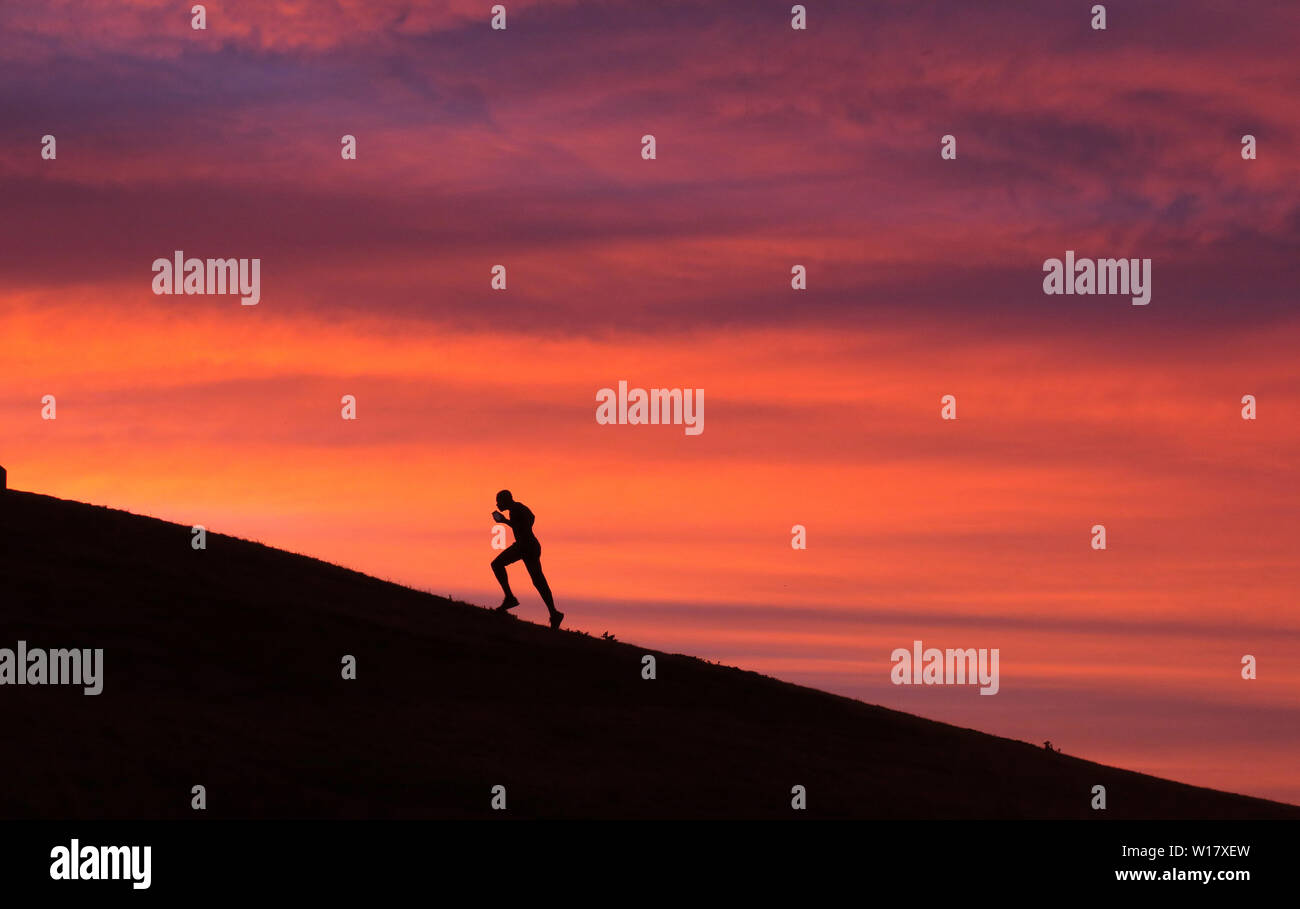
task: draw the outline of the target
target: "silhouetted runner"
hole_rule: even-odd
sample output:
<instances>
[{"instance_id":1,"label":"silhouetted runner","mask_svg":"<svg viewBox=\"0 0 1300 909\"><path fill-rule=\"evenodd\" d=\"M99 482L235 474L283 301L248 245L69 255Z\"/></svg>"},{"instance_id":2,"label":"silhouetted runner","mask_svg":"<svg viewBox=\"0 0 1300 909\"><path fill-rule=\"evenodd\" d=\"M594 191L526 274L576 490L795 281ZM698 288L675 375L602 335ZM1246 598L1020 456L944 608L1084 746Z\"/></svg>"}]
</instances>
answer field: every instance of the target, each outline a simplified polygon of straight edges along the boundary
<instances>
[{"instance_id":1,"label":"silhouetted runner","mask_svg":"<svg viewBox=\"0 0 1300 909\"><path fill-rule=\"evenodd\" d=\"M565 615L555 609L553 597L540 563L541 547L533 531L535 516L526 506L514 500L509 490L501 490L496 496L497 511L491 512L496 523L505 523L512 529L515 539L514 543L496 557L490 565L505 594L505 598L497 610L505 613L520 603L510 590L506 566L522 560L535 587L549 610L551 628L558 628ZM509 518L501 514L501 510L509 511Z\"/></svg>"}]
</instances>

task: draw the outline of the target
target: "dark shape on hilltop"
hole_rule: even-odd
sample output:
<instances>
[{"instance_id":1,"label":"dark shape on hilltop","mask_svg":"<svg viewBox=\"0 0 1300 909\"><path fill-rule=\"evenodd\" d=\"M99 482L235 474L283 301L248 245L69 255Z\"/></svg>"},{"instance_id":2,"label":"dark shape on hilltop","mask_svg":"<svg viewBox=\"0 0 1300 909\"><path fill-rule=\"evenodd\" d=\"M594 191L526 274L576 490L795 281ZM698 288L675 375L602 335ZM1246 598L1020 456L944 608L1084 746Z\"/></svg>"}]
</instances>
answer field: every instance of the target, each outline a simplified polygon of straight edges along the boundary
<instances>
[{"instance_id":1,"label":"dark shape on hilltop","mask_svg":"<svg viewBox=\"0 0 1300 909\"><path fill-rule=\"evenodd\" d=\"M1100 783L1111 795L1106 818L1300 818L1298 807L1158 779L691 658L521 622L309 558L210 532L206 551L193 551L187 526L11 489L0 512L0 577L4 577L2 646L103 647L103 692L87 698L79 687L11 686L0 687L0 729L11 732L0 749L0 819L193 818L191 787L207 786L209 818L492 818L490 787L506 781L512 817L677 818L791 818L791 785L808 787L806 816L852 818L1096 818L1090 790ZM342 680L339 661L347 653L357 658L358 680ZM639 669L646 654L656 657L657 680L644 680Z\"/></svg>"},{"instance_id":2,"label":"dark shape on hilltop","mask_svg":"<svg viewBox=\"0 0 1300 909\"><path fill-rule=\"evenodd\" d=\"M565 615L556 610L549 585L543 573L540 560L541 546L532 529L536 518L531 510L521 503L514 500L509 490L501 490L496 496L497 511L491 513L495 521L511 527L515 538L514 543L496 557L490 565L504 593L503 603L496 609L501 612L507 612L520 603L511 591L506 567L514 562L522 560L534 585L548 609L551 628L559 628ZM509 511L509 517L502 515L501 510Z\"/></svg>"},{"instance_id":3,"label":"dark shape on hilltop","mask_svg":"<svg viewBox=\"0 0 1300 909\"><path fill-rule=\"evenodd\" d=\"M7 473L4 467L0 465L0 492L7 490Z\"/></svg>"}]
</instances>

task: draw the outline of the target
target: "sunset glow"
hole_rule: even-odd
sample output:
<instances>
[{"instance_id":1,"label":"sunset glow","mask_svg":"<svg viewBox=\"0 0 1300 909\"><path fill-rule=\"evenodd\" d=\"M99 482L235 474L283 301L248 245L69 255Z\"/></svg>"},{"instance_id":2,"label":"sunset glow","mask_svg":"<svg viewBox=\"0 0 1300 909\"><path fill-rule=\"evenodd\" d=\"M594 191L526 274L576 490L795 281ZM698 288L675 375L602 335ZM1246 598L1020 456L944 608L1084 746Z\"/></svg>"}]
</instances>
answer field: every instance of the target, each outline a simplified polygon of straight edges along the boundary
<instances>
[{"instance_id":1,"label":"sunset glow","mask_svg":"<svg viewBox=\"0 0 1300 909\"><path fill-rule=\"evenodd\" d=\"M819 43L789 51L789 24L746 3L674 10L670 36L659 4L511 3L511 30L492 35L476 2L412 12L405 3L227 2L210 8L234 26L204 36L173 3L10 5L1 10L0 457L12 487L200 525L489 606L498 597L489 568L493 494L504 486L536 512L547 575L571 627L725 663L1113 765L1231 791L1300 803L1300 562L1299 226L1296 103L1300 6L1236 16L1221 4L1143 3L1101 51L1076 50L1087 19L1021 3L818 4ZM891 686L889 653L913 644L1001 649L1001 692ZM197 256L261 257L261 303L244 307L232 296L154 296L149 263L178 249ZM1043 295L1042 261L1065 253L1152 258L1153 299ZM595 392L618 383L706 390L705 428L597 425ZM542 621L546 612L520 575L521 618ZM1260 137L1259 160L1240 159L1242 134ZM958 160L940 161L941 135L958 136ZM358 137L357 161L339 159L342 135ZM341 396L356 395L358 420L340 420ZM940 420L941 396L957 397L958 420ZM657 161L638 155L644 133L658 137ZM791 290L792 265L808 267L808 290ZM508 290L488 286L496 263L509 268ZM1244 394L1258 398L1258 420L1240 419ZM1242 655L1257 657L1259 679L1241 679ZM57 160L38 154L45 133L58 136ZM790 548L794 524L807 527L807 551ZM57 420L41 420L42 396L57 397ZM1096 523L1107 527L1106 551L1088 545Z\"/></svg>"}]
</instances>

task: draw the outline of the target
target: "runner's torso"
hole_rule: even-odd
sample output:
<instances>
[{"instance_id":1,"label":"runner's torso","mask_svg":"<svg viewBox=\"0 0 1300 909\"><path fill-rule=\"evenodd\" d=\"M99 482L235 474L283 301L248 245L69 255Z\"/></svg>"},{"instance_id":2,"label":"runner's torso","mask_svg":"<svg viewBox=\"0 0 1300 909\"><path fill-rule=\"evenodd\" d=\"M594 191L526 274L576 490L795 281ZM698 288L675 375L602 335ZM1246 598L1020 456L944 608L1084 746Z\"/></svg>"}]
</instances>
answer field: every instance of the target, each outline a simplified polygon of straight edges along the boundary
<instances>
[{"instance_id":1,"label":"runner's torso","mask_svg":"<svg viewBox=\"0 0 1300 909\"><path fill-rule=\"evenodd\" d=\"M511 522L511 526L516 542L527 545L540 545L533 531L535 516L523 503L515 502L509 510Z\"/></svg>"}]
</instances>

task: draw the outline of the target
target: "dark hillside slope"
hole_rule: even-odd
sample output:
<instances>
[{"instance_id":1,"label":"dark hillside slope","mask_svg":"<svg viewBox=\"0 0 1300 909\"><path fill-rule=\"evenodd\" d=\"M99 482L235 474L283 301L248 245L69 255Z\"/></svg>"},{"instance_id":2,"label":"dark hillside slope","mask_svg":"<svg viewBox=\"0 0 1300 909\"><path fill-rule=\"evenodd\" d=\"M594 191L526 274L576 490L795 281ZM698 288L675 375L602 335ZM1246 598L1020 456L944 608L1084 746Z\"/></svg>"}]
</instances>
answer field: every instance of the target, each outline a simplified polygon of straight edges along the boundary
<instances>
[{"instance_id":1,"label":"dark hillside slope","mask_svg":"<svg viewBox=\"0 0 1300 909\"><path fill-rule=\"evenodd\" d=\"M309 558L210 533L207 551L193 551L189 527L84 504L13 491L0 494L0 647L104 648L104 690L94 698L73 687L0 685L0 817L119 818L191 817L191 786L206 786L209 817L489 817L492 786L507 786L508 816L645 817L790 817L791 785L808 787L808 817L1098 817L1088 806L1091 785L1107 785L1110 817L1211 818L1300 817L1300 808L1179 784L1047 752L1041 748L931 721L679 655L658 654L658 679L641 679L643 648L546 628L388 583ZM339 677L343 654L357 657L358 679Z\"/></svg>"}]
</instances>

